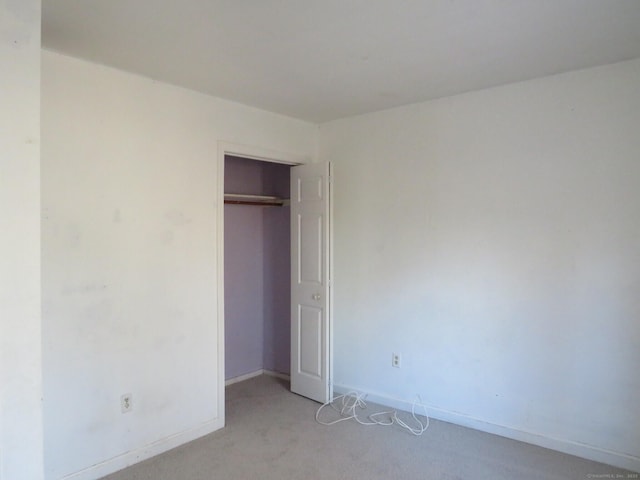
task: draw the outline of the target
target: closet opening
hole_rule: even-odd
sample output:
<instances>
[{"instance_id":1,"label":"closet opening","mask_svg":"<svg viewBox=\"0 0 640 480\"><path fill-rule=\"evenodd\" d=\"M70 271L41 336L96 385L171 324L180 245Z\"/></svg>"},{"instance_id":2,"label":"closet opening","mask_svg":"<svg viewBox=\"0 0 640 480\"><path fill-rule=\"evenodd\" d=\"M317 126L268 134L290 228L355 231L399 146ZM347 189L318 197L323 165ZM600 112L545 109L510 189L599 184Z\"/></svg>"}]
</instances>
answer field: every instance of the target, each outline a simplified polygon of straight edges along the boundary
<instances>
[{"instance_id":1,"label":"closet opening","mask_svg":"<svg viewBox=\"0 0 640 480\"><path fill-rule=\"evenodd\" d=\"M289 380L291 341L291 219L289 203L290 193L290 165L228 155L224 155L224 166L224 371L225 386L266 373Z\"/></svg>"}]
</instances>

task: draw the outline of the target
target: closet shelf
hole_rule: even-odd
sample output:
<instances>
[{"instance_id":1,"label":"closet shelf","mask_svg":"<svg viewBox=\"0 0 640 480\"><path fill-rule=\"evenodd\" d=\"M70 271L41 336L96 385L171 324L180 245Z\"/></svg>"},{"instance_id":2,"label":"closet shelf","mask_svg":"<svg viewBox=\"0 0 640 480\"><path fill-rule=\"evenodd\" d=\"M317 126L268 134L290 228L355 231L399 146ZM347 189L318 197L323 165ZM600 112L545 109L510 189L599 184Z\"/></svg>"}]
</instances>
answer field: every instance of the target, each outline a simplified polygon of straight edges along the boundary
<instances>
[{"instance_id":1,"label":"closet shelf","mask_svg":"<svg viewBox=\"0 0 640 480\"><path fill-rule=\"evenodd\" d=\"M224 204L245 205L270 206L280 206L289 205L289 199L286 199L274 196L255 195L243 194L238 194L224 193Z\"/></svg>"}]
</instances>

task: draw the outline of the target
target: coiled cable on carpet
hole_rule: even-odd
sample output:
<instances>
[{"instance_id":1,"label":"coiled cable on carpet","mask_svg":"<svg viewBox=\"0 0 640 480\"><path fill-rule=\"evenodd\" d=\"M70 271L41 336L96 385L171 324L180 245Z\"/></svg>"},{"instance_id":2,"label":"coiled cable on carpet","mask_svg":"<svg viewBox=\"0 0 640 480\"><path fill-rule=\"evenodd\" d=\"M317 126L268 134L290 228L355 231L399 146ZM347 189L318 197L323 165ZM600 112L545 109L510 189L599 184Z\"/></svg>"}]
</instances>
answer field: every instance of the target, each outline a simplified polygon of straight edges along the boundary
<instances>
[{"instance_id":1,"label":"coiled cable on carpet","mask_svg":"<svg viewBox=\"0 0 640 480\"><path fill-rule=\"evenodd\" d=\"M357 408L363 410L367 408L365 400L366 394L351 391L347 393L340 395L320 406L316 413L315 418L318 423L329 426L345 421L354 420L361 425L370 426L378 425L383 426L391 426L395 424L405 429L415 436L420 436L429 428L429 417L427 413L426 407L418 396L412 404L411 415L416 426L411 426L400 418L396 410L378 412L368 415L365 420L358 416ZM320 419L321 411L328 406L340 414L340 417L331 421L324 421ZM425 421L424 422L419 419L415 412L417 404L423 408Z\"/></svg>"}]
</instances>

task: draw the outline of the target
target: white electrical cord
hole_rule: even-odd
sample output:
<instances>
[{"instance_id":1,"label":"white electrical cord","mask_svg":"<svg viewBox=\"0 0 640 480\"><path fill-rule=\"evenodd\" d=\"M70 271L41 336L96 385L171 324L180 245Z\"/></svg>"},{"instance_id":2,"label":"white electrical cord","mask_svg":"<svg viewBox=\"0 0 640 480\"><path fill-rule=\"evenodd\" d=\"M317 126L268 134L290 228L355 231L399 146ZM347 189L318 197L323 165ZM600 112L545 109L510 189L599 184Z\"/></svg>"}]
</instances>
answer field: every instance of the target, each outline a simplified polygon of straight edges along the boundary
<instances>
[{"instance_id":1,"label":"white electrical cord","mask_svg":"<svg viewBox=\"0 0 640 480\"><path fill-rule=\"evenodd\" d=\"M370 414L365 421L359 417L356 409L366 409L367 406L365 402L366 394L353 391L336 397L320 406L316 413L315 418L318 423L329 426L348 420L354 420L361 425L370 426L376 425L389 426L396 424L405 429L415 436L420 436L429 428L429 418L426 408L418 395L412 406L411 415L417 426L413 427L408 424L399 417L396 410L390 411L384 411ZM327 405L340 414L340 418L332 421L326 421L320 420L320 413ZM424 416L426 420L424 424L415 413L416 405L420 405L424 410ZM341 404L341 407L336 406L337 403ZM380 417L384 416L389 416L385 419Z\"/></svg>"}]
</instances>

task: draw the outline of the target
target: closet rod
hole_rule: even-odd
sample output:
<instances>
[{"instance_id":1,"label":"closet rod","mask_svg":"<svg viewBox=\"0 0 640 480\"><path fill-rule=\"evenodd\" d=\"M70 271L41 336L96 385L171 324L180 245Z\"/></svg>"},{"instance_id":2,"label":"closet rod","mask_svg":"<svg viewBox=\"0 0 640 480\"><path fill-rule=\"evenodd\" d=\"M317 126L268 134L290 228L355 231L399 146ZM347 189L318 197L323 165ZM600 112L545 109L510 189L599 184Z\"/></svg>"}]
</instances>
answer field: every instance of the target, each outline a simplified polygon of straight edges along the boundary
<instances>
[{"instance_id":1,"label":"closet rod","mask_svg":"<svg viewBox=\"0 0 640 480\"><path fill-rule=\"evenodd\" d=\"M224 198L224 204L246 205L267 206L281 206L288 204L288 200L273 196L241 194L237 194L225 193Z\"/></svg>"},{"instance_id":2,"label":"closet rod","mask_svg":"<svg viewBox=\"0 0 640 480\"><path fill-rule=\"evenodd\" d=\"M238 205L267 206L283 206L284 202L283 201L275 202L257 202L253 201L231 200L224 200L225 205L226 204Z\"/></svg>"}]
</instances>

